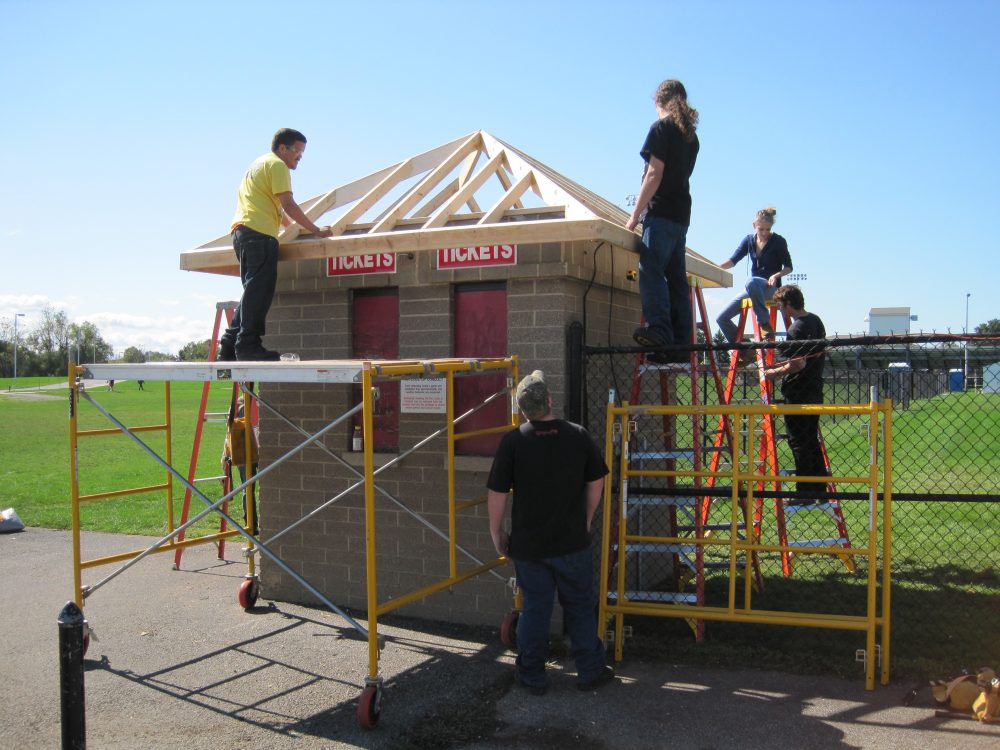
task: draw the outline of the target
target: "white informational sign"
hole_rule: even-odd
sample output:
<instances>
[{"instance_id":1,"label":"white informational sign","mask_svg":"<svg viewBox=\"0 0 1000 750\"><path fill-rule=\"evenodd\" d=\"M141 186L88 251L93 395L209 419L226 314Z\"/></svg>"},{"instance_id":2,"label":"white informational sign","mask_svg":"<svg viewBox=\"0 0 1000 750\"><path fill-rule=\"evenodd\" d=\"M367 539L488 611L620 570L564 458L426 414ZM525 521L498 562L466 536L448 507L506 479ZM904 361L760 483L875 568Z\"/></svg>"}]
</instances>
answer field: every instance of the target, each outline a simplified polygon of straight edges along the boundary
<instances>
[{"instance_id":1,"label":"white informational sign","mask_svg":"<svg viewBox=\"0 0 1000 750\"><path fill-rule=\"evenodd\" d=\"M435 379L403 379L400 384L400 412L405 413L446 413L447 380L443 378Z\"/></svg>"}]
</instances>

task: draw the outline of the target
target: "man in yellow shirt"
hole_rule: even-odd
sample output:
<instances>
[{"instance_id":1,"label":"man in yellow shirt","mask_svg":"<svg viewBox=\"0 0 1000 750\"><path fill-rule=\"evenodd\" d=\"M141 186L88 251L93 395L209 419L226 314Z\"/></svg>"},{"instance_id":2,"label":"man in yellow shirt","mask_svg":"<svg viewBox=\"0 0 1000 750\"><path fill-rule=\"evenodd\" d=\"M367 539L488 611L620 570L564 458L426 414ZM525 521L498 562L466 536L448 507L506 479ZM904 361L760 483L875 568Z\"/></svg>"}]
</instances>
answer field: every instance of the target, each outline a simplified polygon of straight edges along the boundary
<instances>
[{"instance_id":1,"label":"man in yellow shirt","mask_svg":"<svg viewBox=\"0 0 1000 750\"><path fill-rule=\"evenodd\" d=\"M280 358L280 353L265 349L262 344L267 314L272 302L277 278L278 244L277 238L283 214L316 236L328 237L332 234L328 227L321 229L308 218L295 201L292 194L290 171L296 169L306 146L306 137L297 130L283 128L273 136L271 152L254 161L245 174L238 191L236 212L232 224L233 249L239 262L243 293L231 325L221 337L218 357L219 361L274 361Z\"/></svg>"}]
</instances>

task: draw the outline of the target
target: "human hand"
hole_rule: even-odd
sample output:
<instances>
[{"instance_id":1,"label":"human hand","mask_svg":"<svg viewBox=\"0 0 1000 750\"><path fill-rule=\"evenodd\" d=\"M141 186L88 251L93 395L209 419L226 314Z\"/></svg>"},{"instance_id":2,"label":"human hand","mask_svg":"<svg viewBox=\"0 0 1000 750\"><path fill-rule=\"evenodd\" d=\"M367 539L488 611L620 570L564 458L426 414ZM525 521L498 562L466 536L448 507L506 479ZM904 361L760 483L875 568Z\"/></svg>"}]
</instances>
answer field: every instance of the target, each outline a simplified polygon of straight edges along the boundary
<instances>
[{"instance_id":1,"label":"human hand","mask_svg":"<svg viewBox=\"0 0 1000 750\"><path fill-rule=\"evenodd\" d=\"M631 232L634 231L639 222L637 217L633 215L634 216L630 216L630 217L625 226L627 230Z\"/></svg>"},{"instance_id":2,"label":"human hand","mask_svg":"<svg viewBox=\"0 0 1000 750\"><path fill-rule=\"evenodd\" d=\"M498 554L502 556L507 556L509 545L509 536L506 531L502 530L491 534L495 548Z\"/></svg>"},{"instance_id":3,"label":"human hand","mask_svg":"<svg viewBox=\"0 0 1000 750\"><path fill-rule=\"evenodd\" d=\"M768 285L773 287L777 285L781 278L781 276L778 272L770 276L767 281Z\"/></svg>"}]
</instances>

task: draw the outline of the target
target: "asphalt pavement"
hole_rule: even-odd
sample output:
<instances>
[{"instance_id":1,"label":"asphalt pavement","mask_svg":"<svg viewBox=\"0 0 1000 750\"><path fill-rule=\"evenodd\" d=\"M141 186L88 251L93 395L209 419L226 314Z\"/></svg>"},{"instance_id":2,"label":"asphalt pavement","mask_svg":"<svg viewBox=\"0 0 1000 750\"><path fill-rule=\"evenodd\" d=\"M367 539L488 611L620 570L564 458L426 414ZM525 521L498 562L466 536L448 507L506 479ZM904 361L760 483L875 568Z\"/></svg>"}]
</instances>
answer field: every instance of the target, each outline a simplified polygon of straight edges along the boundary
<instances>
[{"instance_id":1,"label":"asphalt pavement","mask_svg":"<svg viewBox=\"0 0 1000 750\"><path fill-rule=\"evenodd\" d=\"M170 747L198 750L369 748L490 750L496 748L599 750L607 748L804 748L995 749L1000 746L1000 725L982 725L972 720L936 718L930 700L905 708L900 699L911 685L896 685L865 692L862 676L852 680L708 668L642 660L631 654L617 668L617 681L589 694L576 691L570 662L552 662L552 686L545 696L531 696L512 682L512 656L499 642L495 629L437 625L402 619L378 626L386 641L380 667L386 685L379 723L372 731L358 727L355 707L367 672L367 643L329 610L262 600L248 613L237 605L237 591L245 572L238 544L229 543L222 561L210 545L186 550L181 570L172 570L172 556L151 555L89 596L85 612L96 634L85 659L87 747L104 749ZM30 528L22 533L0 535L0 627L4 646L0 670L0 748L58 748L60 723L57 615L72 595L71 541L69 532ZM146 547L153 539L90 533L82 535L85 558ZM93 584L116 569L112 566L85 571L85 582Z\"/></svg>"}]
</instances>

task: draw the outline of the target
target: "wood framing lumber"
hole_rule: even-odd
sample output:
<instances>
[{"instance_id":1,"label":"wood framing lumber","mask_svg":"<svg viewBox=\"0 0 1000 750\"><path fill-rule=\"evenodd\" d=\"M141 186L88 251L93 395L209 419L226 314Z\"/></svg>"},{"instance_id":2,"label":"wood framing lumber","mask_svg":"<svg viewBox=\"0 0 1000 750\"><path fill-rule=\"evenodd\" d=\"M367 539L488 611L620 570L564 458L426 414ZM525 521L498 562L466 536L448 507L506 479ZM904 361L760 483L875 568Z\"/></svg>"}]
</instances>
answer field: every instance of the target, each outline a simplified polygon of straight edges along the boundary
<instances>
[{"instance_id":1,"label":"wood framing lumber","mask_svg":"<svg viewBox=\"0 0 1000 750\"><path fill-rule=\"evenodd\" d=\"M376 224L372 231L374 233L390 231L397 220L405 216L408 211L418 204L421 199L463 160L467 156L475 149L479 147L482 141L481 133L477 132L472 135L451 154L427 174L412 190L397 201L392 211Z\"/></svg>"},{"instance_id":2,"label":"wood framing lumber","mask_svg":"<svg viewBox=\"0 0 1000 750\"><path fill-rule=\"evenodd\" d=\"M621 226L600 218L583 219L556 219L510 222L486 225L471 225L371 234L344 235L327 239L305 237L281 246L279 258L285 262L381 252L433 252L440 248L480 246L499 244L532 244L583 241L602 241L638 253L641 244L639 236ZM188 251L181 256L181 269L236 274L232 248ZM732 274L690 251L687 255L687 271L701 279L705 287L732 287Z\"/></svg>"}]
</instances>

